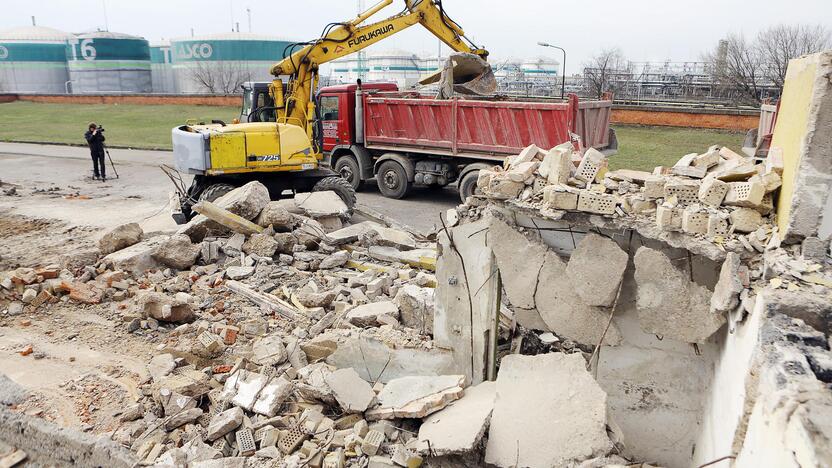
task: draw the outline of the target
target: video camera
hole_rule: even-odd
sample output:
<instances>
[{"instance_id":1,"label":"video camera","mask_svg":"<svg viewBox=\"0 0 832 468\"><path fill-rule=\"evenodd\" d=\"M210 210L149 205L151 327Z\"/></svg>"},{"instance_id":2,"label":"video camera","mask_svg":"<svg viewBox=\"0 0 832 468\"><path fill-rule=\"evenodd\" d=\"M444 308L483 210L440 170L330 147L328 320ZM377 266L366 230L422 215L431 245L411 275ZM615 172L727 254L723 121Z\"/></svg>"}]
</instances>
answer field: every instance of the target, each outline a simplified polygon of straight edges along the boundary
<instances>
[{"instance_id":1,"label":"video camera","mask_svg":"<svg viewBox=\"0 0 832 468\"><path fill-rule=\"evenodd\" d=\"M98 125L96 128L96 129L99 133L103 133L105 130L103 126Z\"/></svg>"}]
</instances>

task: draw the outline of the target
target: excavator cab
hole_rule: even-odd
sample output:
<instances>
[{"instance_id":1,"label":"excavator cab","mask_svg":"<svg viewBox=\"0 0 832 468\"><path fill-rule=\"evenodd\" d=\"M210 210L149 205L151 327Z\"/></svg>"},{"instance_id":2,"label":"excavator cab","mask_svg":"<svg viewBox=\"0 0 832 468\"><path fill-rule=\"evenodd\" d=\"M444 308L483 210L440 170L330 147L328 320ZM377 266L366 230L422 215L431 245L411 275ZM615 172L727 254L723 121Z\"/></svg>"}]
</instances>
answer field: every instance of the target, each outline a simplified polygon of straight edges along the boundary
<instances>
[{"instance_id":1,"label":"excavator cab","mask_svg":"<svg viewBox=\"0 0 832 468\"><path fill-rule=\"evenodd\" d=\"M240 123L257 122L276 122L277 107L270 91L271 82L246 82L241 85L243 92L243 104L239 119Z\"/></svg>"}]
</instances>

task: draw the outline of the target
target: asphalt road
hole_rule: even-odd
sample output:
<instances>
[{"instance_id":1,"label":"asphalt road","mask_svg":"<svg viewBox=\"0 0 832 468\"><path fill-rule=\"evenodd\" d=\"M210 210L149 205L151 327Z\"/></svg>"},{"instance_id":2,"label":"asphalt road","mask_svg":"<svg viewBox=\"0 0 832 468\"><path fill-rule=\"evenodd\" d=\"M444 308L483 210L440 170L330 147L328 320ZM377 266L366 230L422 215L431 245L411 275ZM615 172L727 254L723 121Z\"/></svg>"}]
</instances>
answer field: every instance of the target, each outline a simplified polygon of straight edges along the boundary
<instances>
[{"instance_id":1,"label":"asphalt road","mask_svg":"<svg viewBox=\"0 0 832 468\"><path fill-rule=\"evenodd\" d=\"M111 149L110 153L120 178L115 179L112 168L108 167L108 182L95 181L91 179L92 166L88 149L84 147L11 143L0 143L0 182L21 185L21 192L30 195L22 197L0 197L0 209L27 216L65 220L72 223L104 228L127 222L140 220L145 231L162 231L176 228L167 212L168 194L174 186L159 168L161 164L173 165L172 152L161 151ZM419 231L428 232L439 226L439 213L457 205L460 201L455 188L416 188L406 200L395 200L382 197L374 183L369 183L358 195L358 202ZM48 192L28 193L35 189L44 190L57 187L53 196ZM190 176L184 176L186 185L190 184ZM80 195L82 197L67 197L67 193Z\"/></svg>"}]
</instances>

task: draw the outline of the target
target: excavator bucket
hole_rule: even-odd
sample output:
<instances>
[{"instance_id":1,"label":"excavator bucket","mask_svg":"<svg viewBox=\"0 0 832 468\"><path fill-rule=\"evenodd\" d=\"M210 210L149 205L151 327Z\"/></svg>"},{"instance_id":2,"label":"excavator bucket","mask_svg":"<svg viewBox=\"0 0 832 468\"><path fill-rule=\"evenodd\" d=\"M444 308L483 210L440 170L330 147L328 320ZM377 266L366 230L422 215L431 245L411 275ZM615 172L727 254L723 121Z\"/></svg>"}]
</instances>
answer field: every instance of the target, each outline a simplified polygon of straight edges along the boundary
<instances>
[{"instance_id":1,"label":"excavator bucket","mask_svg":"<svg viewBox=\"0 0 832 468\"><path fill-rule=\"evenodd\" d=\"M466 53L457 53L450 55L443 68L422 79L419 83L423 85L438 83L439 89L437 99L447 99L456 94L475 96L482 96L493 95L497 88L497 83L490 64L477 55Z\"/></svg>"}]
</instances>

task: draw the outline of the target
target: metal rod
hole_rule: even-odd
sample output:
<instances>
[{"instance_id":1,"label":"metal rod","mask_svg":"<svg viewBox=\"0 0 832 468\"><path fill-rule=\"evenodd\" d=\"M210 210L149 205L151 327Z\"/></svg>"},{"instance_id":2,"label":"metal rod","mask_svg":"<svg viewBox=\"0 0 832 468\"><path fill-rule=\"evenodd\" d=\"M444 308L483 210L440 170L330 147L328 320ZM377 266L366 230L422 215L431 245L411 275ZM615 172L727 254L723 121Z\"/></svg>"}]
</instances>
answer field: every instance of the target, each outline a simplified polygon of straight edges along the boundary
<instances>
[{"instance_id":1,"label":"metal rod","mask_svg":"<svg viewBox=\"0 0 832 468\"><path fill-rule=\"evenodd\" d=\"M538 42L538 45L548 47L559 49L563 53L562 74L561 97L562 100L565 96L565 82L566 60L566 53L564 49L560 47L544 42Z\"/></svg>"}]
</instances>

